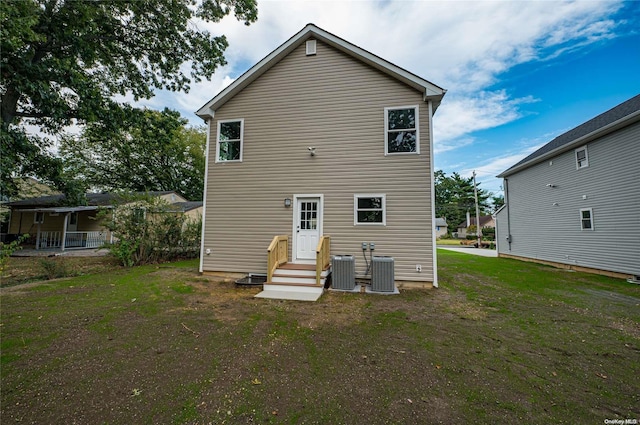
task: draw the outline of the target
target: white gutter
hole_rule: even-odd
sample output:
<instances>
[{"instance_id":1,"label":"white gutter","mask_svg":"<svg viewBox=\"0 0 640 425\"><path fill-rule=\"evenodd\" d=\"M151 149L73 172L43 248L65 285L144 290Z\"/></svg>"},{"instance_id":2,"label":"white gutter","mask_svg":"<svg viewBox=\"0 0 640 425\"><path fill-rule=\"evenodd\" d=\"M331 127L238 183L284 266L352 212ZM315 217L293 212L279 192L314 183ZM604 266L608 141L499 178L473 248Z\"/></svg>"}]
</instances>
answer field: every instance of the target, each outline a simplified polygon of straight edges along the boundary
<instances>
[{"instance_id":1,"label":"white gutter","mask_svg":"<svg viewBox=\"0 0 640 425\"><path fill-rule=\"evenodd\" d=\"M571 142L561 146L540 156L534 158L514 168L509 169L498 175L495 177L503 178L536 164L544 161L559 154L603 136L611 132L629 125L640 119L640 110L639 110L583 136Z\"/></svg>"}]
</instances>

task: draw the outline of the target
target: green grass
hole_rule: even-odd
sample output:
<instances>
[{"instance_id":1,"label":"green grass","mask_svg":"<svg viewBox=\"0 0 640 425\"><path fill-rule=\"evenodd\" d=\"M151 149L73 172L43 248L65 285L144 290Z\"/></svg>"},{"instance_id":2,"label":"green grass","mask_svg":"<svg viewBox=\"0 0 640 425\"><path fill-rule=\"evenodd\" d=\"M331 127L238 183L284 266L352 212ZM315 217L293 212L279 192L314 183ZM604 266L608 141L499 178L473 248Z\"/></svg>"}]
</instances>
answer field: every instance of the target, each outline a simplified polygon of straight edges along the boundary
<instances>
[{"instance_id":1,"label":"green grass","mask_svg":"<svg viewBox=\"0 0 640 425\"><path fill-rule=\"evenodd\" d=\"M275 424L324 423L603 423L605 419L640 418L640 287L619 280L505 259L480 257L439 250L440 289L406 290L396 297L327 292L316 304L254 299L257 289L238 288L228 282L211 281L197 274L197 261L134 268L47 282L34 286L3 289L0 316L2 374L1 417L3 422L76 423L271 423Z\"/></svg>"},{"instance_id":2,"label":"green grass","mask_svg":"<svg viewBox=\"0 0 640 425\"><path fill-rule=\"evenodd\" d=\"M439 245L447 246L448 245L460 246L460 240L458 239L438 239L437 241L436 239L436 244Z\"/></svg>"}]
</instances>

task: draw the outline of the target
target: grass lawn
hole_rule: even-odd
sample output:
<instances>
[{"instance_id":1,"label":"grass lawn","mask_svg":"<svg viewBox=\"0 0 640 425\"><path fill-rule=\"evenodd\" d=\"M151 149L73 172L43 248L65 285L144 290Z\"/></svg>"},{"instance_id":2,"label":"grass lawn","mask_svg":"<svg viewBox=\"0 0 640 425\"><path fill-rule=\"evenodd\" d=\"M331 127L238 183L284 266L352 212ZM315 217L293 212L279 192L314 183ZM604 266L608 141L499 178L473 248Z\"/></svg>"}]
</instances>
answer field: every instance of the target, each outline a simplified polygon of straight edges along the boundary
<instances>
[{"instance_id":1,"label":"grass lawn","mask_svg":"<svg viewBox=\"0 0 640 425\"><path fill-rule=\"evenodd\" d=\"M456 423L545 424L551 423L602 424L607 419L640 419L640 287L606 277L564 271L530 263L440 251L440 289L403 291L397 297L327 292L316 304L254 299L257 288L236 288L231 282L219 282L198 275L196 261L144 267L8 287L1 290L1 394L0 419L2 423L219 424L269 423L286 424L379 424Z\"/></svg>"},{"instance_id":2,"label":"grass lawn","mask_svg":"<svg viewBox=\"0 0 640 425\"><path fill-rule=\"evenodd\" d=\"M461 245L460 241L462 241L459 239L440 239L436 240L436 242L437 245L452 245L459 246Z\"/></svg>"}]
</instances>

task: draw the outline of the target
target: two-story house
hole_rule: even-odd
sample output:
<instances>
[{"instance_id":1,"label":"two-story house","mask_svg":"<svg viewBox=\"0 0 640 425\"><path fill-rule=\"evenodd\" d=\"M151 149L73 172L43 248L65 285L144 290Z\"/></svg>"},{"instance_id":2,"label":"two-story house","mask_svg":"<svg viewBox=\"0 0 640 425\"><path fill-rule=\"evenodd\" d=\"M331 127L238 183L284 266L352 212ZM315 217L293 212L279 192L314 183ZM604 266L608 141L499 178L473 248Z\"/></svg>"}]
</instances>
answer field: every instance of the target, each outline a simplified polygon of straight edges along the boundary
<instances>
[{"instance_id":1,"label":"two-story house","mask_svg":"<svg viewBox=\"0 0 640 425\"><path fill-rule=\"evenodd\" d=\"M640 275L640 164L640 94L559 136L498 176L504 179L505 204L497 213L497 244L499 256L543 262L562 267L608 274L638 280Z\"/></svg>"},{"instance_id":2,"label":"two-story house","mask_svg":"<svg viewBox=\"0 0 640 425\"><path fill-rule=\"evenodd\" d=\"M208 125L204 223L200 272L230 271L267 273L270 282L286 266L301 274L305 268L316 270L318 278L313 285L319 293L331 254L356 255L357 274L364 276L367 268L362 255L364 246L368 254L394 257L396 280L437 286L434 217L432 117L446 92L440 87L313 25L309 24L246 72L196 112Z\"/></svg>"}]
</instances>

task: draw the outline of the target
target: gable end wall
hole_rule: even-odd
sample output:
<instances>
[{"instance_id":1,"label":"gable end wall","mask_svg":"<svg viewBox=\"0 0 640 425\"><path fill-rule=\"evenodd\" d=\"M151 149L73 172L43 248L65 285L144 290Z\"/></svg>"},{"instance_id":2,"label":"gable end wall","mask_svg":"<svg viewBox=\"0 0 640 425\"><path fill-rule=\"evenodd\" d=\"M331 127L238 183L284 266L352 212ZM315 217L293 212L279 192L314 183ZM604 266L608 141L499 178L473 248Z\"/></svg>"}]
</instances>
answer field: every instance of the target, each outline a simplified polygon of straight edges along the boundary
<instances>
[{"instance_id":1,"label":"gable end wall","mask_svg":"<svg viewBox=\"0 0 640 425\"><path fill-rule=\"evenodd\" d=\"M203 248L212 250L203 259L203 271L266 272L266 250L274 235L292 235L293 208L284 208L283 201L297 194L324 194L324 235L331 236L332 254L352 254L356 256L357 272L366 270L361 248L361 242L375 242L375 254L395 257L395 279L433 282L433 253L432 249L429 105L423 102L421 93L319 41L316 56L306 56L304 43L219 109L209 124L210 138L205 230ZM384 155L384 107L419 105L420 155ZM217 121L244 118L243 163L215 163ZM387 226L353 226L353 195L364 193L386 193ZM316 147L316 157L309 156L308 146ZM422 273L416 272L416 264L422 265Z\"/></svg>"}]
</instances>

